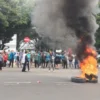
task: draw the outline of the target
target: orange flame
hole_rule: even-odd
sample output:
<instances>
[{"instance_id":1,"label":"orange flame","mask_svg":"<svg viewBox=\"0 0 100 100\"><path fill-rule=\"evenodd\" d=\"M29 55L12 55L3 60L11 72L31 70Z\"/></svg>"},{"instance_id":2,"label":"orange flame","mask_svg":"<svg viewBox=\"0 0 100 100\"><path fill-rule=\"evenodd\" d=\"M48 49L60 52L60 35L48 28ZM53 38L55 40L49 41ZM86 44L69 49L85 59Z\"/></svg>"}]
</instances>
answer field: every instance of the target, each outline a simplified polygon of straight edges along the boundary
<instances>
[{"instance_id":1,"label":"orange flame","mask_svg":"<svg viewBox=\"0 0 100 100\"><path fill-rule=\"evenodd\" d=\"M80 76L82 78L86 78L85 75L85 74L90 75L92 74L97 76L98 72L97 65L96 55L97 55L96 51L89 47L87 47L86 52L87 54L91 54L85 58L81 63L80 61L80 66L82 73Z\"/></svg>"}]
</instances>

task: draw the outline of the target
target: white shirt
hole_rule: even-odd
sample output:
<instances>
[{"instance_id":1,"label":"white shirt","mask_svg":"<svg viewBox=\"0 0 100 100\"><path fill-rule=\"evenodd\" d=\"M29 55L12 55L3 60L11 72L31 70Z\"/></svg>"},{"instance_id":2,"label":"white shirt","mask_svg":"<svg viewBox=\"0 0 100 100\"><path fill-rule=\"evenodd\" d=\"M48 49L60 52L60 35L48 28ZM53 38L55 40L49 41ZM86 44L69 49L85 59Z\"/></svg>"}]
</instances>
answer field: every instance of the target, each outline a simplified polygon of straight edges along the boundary
<instances>
[{"instance_id":1,"label":"white shirt","mask_svg":"<svg viewBox=\"0 0 100 100\"><path fill-rule=\"evenodd\" d=\"M21 63L25 63L25 58L26 54L23 54L22 58Z\"/></svg>"}]
</instances>

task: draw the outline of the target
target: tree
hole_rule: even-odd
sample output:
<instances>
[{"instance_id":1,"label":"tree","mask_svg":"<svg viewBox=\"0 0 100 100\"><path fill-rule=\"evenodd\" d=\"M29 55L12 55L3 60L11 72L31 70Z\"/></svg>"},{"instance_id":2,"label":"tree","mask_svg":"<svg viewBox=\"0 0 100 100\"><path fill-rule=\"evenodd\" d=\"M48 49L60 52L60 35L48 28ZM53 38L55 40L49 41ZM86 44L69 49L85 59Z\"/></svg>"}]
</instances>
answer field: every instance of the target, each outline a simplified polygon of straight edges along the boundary
<instances>
[{"instance_id":1,"label":"tree","mask_svg":"<svg viewBox=\"0 0 100 100\"><path fill-rule=\"evenodd\" d=\"M100 12L98 15L97 13L96 20L97 18L97 22L99 26L99 27L96 33L96 44L95 45L98 50L100 47ZM100 4L99 2L99 6L100 8Z\"/></svg>"},{"instance_id":2,"label":"tree","mask_svg":"<svg viewBox=\"0 0 100 100\"><path fill-rule=\"evenodd\" d=\"M24 33L24 29L26 29L30 27L31 17L30 19L30 14L34 6L34 4L30 3L29 0L0 0L0 38L3 42L3 44L2 48L4 47L4 43L8 42L14 34L19 34Z\"/></svg>"}]
</instances>

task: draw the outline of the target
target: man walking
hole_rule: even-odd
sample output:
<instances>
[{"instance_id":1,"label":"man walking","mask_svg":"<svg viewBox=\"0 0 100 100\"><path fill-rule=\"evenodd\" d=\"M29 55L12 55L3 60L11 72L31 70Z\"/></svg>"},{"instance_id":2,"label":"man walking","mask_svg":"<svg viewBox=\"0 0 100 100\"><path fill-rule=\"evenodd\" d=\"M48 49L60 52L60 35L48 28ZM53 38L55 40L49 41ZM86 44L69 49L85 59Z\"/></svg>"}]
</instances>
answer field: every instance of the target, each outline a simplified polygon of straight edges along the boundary
<instances>
[{"instance_id":1,"label":"man walking","mask_svg":"<svg viewBox=\"0 0 100 100\"><path fill-rule=\"evenodd\" d=\"M23 65L22 72L26 72L26 65L28 67L28 71L29 71L29 67L28 64L29 66L29 61L27 55L27 51L25 51L24 55L23 53L22 61Z\"/></svg>"}]
</instances>

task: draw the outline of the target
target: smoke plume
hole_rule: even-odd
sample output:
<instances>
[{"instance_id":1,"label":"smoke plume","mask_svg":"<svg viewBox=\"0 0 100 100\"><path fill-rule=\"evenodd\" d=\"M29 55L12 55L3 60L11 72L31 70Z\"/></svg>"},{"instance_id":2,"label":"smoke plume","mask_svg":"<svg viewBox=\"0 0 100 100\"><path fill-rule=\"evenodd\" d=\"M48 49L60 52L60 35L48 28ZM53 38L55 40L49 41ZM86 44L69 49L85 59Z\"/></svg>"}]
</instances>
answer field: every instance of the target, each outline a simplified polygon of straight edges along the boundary
<instances>
[{"instance_id":1,"label":"smoke plume","mask_svg":"<svg viewBox=\"0 0 100 100\"><path fill-rule=\"evenodd\" d=\"M36 29L40 36L45 37L49 37L51 41L49 41L50 45L53 47L58 46L56 47L63 48L68 48L70 47L74 49L77 45L77 40L81 38L83 38L83 41L85 41L85 43L91 45L91 46L94 45L95 41L95 33L98 28L98 26L96 23L95 15L98 13L98 4L99 0L36 0L36 6L34 10L34 13L32 17L32 25L33 23L36 27Z\"/></svg>"}]
</instances>

